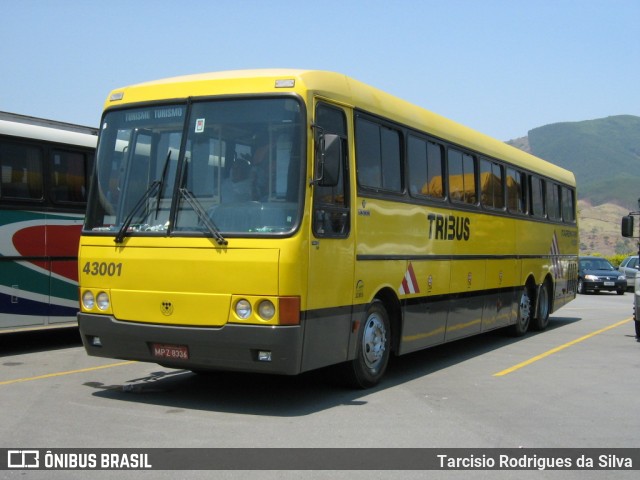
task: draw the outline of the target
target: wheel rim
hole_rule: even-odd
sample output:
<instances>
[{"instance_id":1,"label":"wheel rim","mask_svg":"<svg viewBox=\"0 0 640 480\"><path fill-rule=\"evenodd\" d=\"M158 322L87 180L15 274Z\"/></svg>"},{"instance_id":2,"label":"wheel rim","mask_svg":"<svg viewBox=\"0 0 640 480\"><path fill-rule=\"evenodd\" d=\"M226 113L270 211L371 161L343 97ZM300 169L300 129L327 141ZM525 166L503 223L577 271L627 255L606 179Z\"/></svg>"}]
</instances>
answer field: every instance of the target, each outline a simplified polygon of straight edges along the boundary
<instances>
[{"instance_id":1,"label":"wheel rim","mask_svg":"<svg viewBox=\"0 0 640 480\"><path fill-rule=\"evenodd\" d=\"M527 290L525 289L522 295L520 300L519 315L519 319L520 324L523 328L527 327L530 319L531 311L531 301Z\"/></svg>"},{"instance_id":2,"label":"wheel rim","mask_svg":"<svg viewBox=\"0 0 640 480\"><path fill-rule=\"evenodd\" d=\"M370 315L367 319L363 334L362 343L363 358L367 367L371 369L376 369L384 357L386 346L386 331L383 319L376 313Z\"/></svg>"}]
</instances>

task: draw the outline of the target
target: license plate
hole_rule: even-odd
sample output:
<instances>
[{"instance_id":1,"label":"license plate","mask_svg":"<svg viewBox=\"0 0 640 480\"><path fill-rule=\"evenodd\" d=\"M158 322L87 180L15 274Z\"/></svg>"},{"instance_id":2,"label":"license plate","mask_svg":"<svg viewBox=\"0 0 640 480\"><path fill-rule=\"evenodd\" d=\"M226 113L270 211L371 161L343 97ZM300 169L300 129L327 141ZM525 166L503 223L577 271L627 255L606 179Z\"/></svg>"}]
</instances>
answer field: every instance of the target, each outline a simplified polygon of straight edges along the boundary
<instances>
[{"instance_id":1,"label":"license plate","mask_svg":"<svg viewBox=\"0 0 640 480\"><path fill-rule=\"evenodd\" d=\"M614 286L615 284L615 282L604 282L604 286Z\"/></svg>"},{"instance_id":2,"label":"license plate","mask_svg":"<svg viewBox=\"0 0 640 480\"><path fill-rule=\"evenodd\" d=\"M151 344L153 356L157 358L179 360L188 360L189 356L188 347L181 345L157 344Z\"/></svg>"}]
</instances>

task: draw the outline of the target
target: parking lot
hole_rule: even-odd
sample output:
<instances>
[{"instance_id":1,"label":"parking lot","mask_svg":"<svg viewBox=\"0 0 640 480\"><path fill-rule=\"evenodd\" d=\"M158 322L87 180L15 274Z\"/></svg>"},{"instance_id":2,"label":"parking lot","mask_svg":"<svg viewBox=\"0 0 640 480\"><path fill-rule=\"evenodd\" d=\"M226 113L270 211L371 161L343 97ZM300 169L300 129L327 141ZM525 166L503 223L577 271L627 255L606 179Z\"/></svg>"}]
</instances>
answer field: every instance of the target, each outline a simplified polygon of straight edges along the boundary
<instances>
[{"instance_id":1,"label":"parking lot","mask_svg":"<svg viewBox=\"0 0 640 480\"><path fill-rule=\"evenodd\" d=\"M333 371L328 369L294 377L281 377L223 373L203 376L150 364L87 357L76 329L0 335L0 401L4 411L0 423L2 448L67 448L293 447L540 448L640 448L640 419L637 414L640 395L640 344L635 339L632 318L632 295L603 294L581 296L552 316L548 330L516 339L498 331L394 359L382 384L371 390L348 390L333 381ZM604 472L522 472L517 478L561 475L565 478L601 478ZM70 478L66 472L0 472L15 478L28 474L34 478ZM330 478L371 478L371 472L336 472ZM386 472L373 478L409 478L408 472ZM174 478L179 472L146 472L150 478ZM217 473L215 478L247 478L240 472L227 471ZM296 478L293 472L270 473L262 478ZM608 472L607 478L630 478L635 472ZM306 472L306 478L327 478L327 472ZM510 472L473 472L482 478ZM425 472L414 472L416 478L425 478Z\"/></svg>"}]
</instances>

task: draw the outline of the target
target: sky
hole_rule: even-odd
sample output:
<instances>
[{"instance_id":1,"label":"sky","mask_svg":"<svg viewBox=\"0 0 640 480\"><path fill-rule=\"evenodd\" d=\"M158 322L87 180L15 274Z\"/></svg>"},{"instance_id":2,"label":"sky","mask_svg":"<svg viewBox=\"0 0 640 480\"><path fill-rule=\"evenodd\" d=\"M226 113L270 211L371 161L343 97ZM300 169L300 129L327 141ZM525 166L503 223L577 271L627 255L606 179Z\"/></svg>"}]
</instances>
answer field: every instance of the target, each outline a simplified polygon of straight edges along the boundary
<instances>
[{"instance_id":1,"label":"sky","mask_svg":"<svg viewBox=\"0 0 640 480\"><path fill-rule=\"evenodd\" d=\"M328 70L343 73L503 141L525 136L529 130L546 124L587 120L622 114L640 115L640 0L257 0L0 0L0 110L97 127L109 91L129 84L186 74L252 68L298 68Z\"/></svg>"}]
</instances>

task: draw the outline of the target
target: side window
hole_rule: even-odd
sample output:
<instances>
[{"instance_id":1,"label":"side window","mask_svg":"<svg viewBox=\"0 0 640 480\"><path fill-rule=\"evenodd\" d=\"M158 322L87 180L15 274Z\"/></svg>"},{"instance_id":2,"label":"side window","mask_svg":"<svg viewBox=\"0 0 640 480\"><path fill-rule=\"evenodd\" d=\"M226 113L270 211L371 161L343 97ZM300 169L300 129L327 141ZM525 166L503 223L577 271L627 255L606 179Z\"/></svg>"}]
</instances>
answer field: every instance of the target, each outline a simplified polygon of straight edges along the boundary
<instances>
[{"instance_id":1,"label":"side window","mask_svg":"<svg viewBox=\"0 0 640 480\"><path fill-rule=\"evenodd\" d=\"M545 217L544 192L544 182L541 178L534 176L530 176L531 190L531 215L542 218Z\"/></svg>"},{"instance_id":2,"label":"side window","mask_svg":"<svg viewBox=\"0 0 640 480\"><path fill-rule=\"evenodd\" d=\"M54 151L53 156L53 161L51 199L57 203L64 203L69 202L82 203L86 202L86 198L87 190L86 186L87 170L86 154L80 152L62 151Z\"/></svg>"},{"instance_id":3,"label":"side window","mask_svg":"<svg viewBox=\"0 0 640 480\"><path fill-rule=\"evenodd\" d=\"M320 127L319 130L325 133L337 134L342 138L344 155L341 160L340 171L336 186L326 186L314 185L313 233L318 237L345 237L349 236L350 218L349 202L348 165L346 155L347 135L346 118L342 110L325 104L319 103L316 109L316 124Z\"/></svg>"},{"instance_id":4,"label":"side window","mask_svg":"<svg viewBox=\"0 0 640 480\"><path fill-rule=\"evenodd\" d=\"M561 219L561 208L560 201L559 186L551 182L546 182L546 206L547 214L549 219L557 221Z\"/></svg>"},{"instance_id":5,"label":"side window","mask_svg":"<svg viewBox=\"0 0 640 480\"><path fill-rule=\"evenodd\" d=\"M408 149L407 153L409 168L409 188L411 196L416 197L427 197L440 199L444 199L443 173L443 163L442 147L438 144L418 138L414 136L410 135L408 139Z\"/></svg>"},{"instance_id":6,"label":"side window","mask_svg":"<svg viewBox=\"0 0 640 480\"><path fill-rule=\"evenodd\" d=\"M482 159L480 163L481 167L480 176L481 200L481 204L486 207L497 209L504 209L504 187L503 170L502 166L497 163L490 161L486 159Z\"/></svg>"},{"instance_id":7,"label":"side window","mask_svg":"<svg viewBox=\"0 0 640 480\"><path fill-rule=\"evenodd\" d=\"M396 130L360 117L356 117L356 146L358 183L362 187L375 190L382 190L400 193L402 189L401 149L400 132Z\"/></svg>"},{"instance_id":8,"label":"side window","mask_svg":"<svg viewBox=\"0 0 640 480\"><path fill-rule=\"evenodd\" d=\"M575 223L575 199L573 190L562 186L561 191L562 216L564 223Z\"/></svg>"},{"instance_id":9,"label":"side window","mask_svg":"<svg viewBox=\"0 0 640 480\"><path fill-rule=\"evenodd\" d=\"M472 204L476 204L478 197L476 189L476 180L475 161L473 156L455 149L448 149L448 174L449 194L452 201L460 203Z\"/></svg>"},{"instance_id":10,"label":"side window","mask_svg":"<svg viewBox=\"0 0 640 480\"><path fill-rule=\"evenodd\" d=\"M527 212L527 208L526 177L524 173L515 169L509 168L507 171L507 180L506 184L507 192L507 206L510 212L523 214Z\"/></svg>"},{"instance_id":11,"label":"side window","mask_svg":"<svg viewBox=\"0 0 640 480\"><path fill-rule=\"evenodd\" d=\"M2 143L0 147L0 197L5 198L36 200L41 200L43 196L43 154L40 148L33 146L15 143Z\"/></svg>"}]
</instances>

